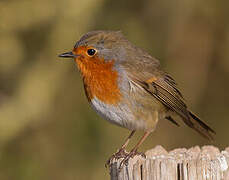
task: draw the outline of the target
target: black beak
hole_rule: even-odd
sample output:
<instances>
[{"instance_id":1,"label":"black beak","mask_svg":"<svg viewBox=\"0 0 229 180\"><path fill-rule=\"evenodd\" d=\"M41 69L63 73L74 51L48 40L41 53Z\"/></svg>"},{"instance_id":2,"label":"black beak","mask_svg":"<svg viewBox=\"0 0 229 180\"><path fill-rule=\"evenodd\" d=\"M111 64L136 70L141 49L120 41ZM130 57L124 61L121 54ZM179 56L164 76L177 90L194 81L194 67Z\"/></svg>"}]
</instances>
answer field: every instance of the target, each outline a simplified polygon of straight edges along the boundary
<instances>
[{"instance_id":1,"label":"black beak","mask_svg":"<svg viewBox=\"0 0 229 180\"><path fill-rule=\"evenodd\" d=\"M76 55L71 52L68 52L61 54L57 57L68 58L76 58L80 55Z\"/></svg>"}]
</instances>

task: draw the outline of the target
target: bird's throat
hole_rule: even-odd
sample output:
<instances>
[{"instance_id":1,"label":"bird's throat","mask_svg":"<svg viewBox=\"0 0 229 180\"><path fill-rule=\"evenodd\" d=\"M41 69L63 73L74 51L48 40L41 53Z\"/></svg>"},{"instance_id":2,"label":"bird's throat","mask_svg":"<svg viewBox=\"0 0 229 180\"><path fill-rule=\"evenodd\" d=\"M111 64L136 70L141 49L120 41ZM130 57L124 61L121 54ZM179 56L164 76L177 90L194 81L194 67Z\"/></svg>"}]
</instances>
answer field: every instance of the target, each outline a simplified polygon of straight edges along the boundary
<instances>
[{"instance_id":1,"label":"bird's throat","mask_svg":"<svg viewBox=\"0 0 229 180\"><path fill-rule=\"evenodd\" d=\"M87 58L75 60L81 73L83 78L85 92L88 99L90 101L95 97L99 99L101 101L108 104L116 104L120 101L121 95L118 85L118 72L114 70L113 65L114 67L114 61L105 62L104 60L97 57L92 57L94 58L86 59Z\"/></svg>"}]
</instances>

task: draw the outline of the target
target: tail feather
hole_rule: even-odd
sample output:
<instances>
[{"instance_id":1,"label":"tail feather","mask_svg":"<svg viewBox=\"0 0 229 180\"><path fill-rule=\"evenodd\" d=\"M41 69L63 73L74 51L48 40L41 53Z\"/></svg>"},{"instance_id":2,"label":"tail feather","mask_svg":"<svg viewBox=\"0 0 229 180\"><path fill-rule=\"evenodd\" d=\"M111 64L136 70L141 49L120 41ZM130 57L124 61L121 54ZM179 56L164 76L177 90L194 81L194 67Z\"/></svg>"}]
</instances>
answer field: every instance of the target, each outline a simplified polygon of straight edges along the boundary
<instances>
[{"instance_id":1,"label":"tail feather","mask_svg":"<svg viewBox=\"0 0 229 180\"><path fill-rule=\"evenodd\" d=\"M180 127L180 126L171 116L168 116L164 118L168 120L177 126Z\"/></svg>"},{"instance_id":2,"label":"tail feather","mask_svg":"<svg viewBox=\"0 0 229 180\"><path fill-rule=\"evenodd\" d=\"M191 112L189 111L190 118L189 119L191 122L191 124L187 124L186 122L187 125L194 129L201 135L209 140L213 141L214 140L213 135L214 134L216 134L214 130L212 129L202 121L195 115Z\"/></svg>"}]
</instances>

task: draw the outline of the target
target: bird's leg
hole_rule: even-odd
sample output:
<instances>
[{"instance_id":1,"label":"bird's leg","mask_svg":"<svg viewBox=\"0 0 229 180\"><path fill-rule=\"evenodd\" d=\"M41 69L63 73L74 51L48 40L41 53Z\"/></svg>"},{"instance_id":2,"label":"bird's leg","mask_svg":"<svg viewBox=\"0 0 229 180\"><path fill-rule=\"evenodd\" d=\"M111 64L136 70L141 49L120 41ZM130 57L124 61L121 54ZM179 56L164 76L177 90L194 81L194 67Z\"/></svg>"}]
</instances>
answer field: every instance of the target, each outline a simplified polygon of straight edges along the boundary
<instances>
[{"instance_id":1,"label":"bird's leg","mask_svg":"<svg viewBox=\"0 0 229 180\"><path fill-rule=\"evenodd\" d=\"M119 150L108 159L105 165L106 167L110 165L111 161L115 158L116 159L122 158L127 156L127 152L125 152L125 149L127 145L128 145L131 138L134 134L135 132L135 131L134 129L127 138L124 143Z\"/></svg>"},{"instance_id":2,"label":"bird's leg","mask_svg":"<svg viewBox=\"0 0 229 180\"><path fill-rule=\"evenodd\" d=\"M121 162L119 168L120 171L125 163L125 165L127 165L130 158L132 158L137 154L139 154L143 156L144 158L145 156L145 154L143 153L138 153L137 150L139 147L145 140L149 135L151 132L152 131L149 131L145 132L141 139L139 141L135 146L130 152L130 153L127 154Z\"/></svg>"},{"instance_id":3,"label":"bird's leg","mask_svg":"<svg viewBox=\"0 0 229 180\"><path fill-rule=\"evenodd\" d=\"M120 151L121 149L121 151L125 149L127 145L128 145L131 138L134 134L136 131L134 130L132 131L131 132L129 136L128 136L124 143L119 150Z\"/></svg>"}]
</instances>

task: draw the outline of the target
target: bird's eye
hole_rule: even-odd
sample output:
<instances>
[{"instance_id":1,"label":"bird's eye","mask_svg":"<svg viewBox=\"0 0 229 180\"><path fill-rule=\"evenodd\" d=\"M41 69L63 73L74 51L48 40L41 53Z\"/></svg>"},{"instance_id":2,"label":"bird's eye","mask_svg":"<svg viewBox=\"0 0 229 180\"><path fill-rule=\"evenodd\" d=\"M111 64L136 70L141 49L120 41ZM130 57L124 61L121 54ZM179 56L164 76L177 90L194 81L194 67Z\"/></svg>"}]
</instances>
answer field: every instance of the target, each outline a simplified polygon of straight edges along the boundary
<instances>
[{"instance_id":1,"label":"bird's eye","mask_svg":"<svg viewBox=\"0 0 229 180\"><path fill-rule=\"evenodd\" d=\"M87 52L88 55L91 56L95 55L96 51L95 49L88 49Z\"/></svg>"}]
</instances>

